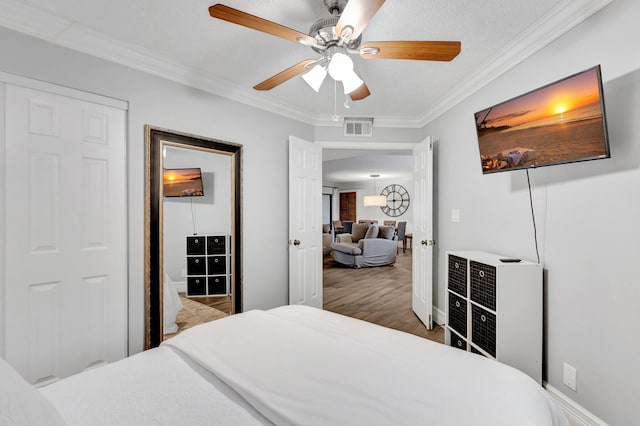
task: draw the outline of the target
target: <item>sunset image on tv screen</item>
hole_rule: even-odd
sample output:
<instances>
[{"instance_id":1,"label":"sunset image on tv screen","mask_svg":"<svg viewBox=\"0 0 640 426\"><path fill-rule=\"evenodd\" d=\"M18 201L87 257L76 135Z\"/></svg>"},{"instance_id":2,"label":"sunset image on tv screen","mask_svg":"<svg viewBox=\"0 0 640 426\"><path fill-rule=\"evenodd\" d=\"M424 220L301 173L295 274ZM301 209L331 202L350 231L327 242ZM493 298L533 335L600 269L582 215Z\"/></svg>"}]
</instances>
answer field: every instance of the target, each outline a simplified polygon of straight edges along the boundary
<instances>
[{"instance_id":1,"label":"sunset image on tv screen","mask_svg":"<svg viewBox=\"0 0 640 426\"><path fill-rule=\"evenodd\" d=\"M508 169L532 167L598 158L605 158L609 156L601 90L599 66L476 113L475 117L483 174Z\"/></svg>"},{"instance_id":2,"label":"sunset image on tv screen","mask_svg":"<svg viewBox=\"0 0 640 426\"><path fill-rule=\"evenodd\" d=\"M185 168L183 169L164 169L163 173L164 191L164 196L169 197L202 196L204 195L202 182L201 168Z\"/></svg>"}]
</instances>

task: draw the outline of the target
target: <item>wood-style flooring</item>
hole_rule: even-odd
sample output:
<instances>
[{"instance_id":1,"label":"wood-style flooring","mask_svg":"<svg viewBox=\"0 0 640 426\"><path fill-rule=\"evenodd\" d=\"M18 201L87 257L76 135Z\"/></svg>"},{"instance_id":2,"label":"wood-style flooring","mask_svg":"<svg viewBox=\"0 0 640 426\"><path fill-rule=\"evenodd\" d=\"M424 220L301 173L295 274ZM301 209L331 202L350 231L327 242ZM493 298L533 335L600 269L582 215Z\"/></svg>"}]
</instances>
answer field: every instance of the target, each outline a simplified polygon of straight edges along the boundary
<instances>
[{"instance_id":1,"label":"wood-style flooring","mask_svg":"<svg viewBox=\"0 0 640 426\"><path fill-rule=\"evenodd\" d=\"M231 296L211 296L207 297L193 297L191 300L195 301L214 308L229 314L231 313ZM179 295L184 296L184 293Z\"/></svg>"},{"instance_id":2,"label":"wood-style flooring","mask_svg":"<svg viewBox=\"0 0 640 426\"><path fill-rule=\"evenodd\" d=\"M324 257L323 278L323 299L324 309L409 333L435 341L444 343L444 331L442 327L436 325L432 331L428 331L412 310L412 251L408 248L404 254L401 247L395 264L390 266L355 269L335 263L329 255Z\"/></svg>"}]
</instances>

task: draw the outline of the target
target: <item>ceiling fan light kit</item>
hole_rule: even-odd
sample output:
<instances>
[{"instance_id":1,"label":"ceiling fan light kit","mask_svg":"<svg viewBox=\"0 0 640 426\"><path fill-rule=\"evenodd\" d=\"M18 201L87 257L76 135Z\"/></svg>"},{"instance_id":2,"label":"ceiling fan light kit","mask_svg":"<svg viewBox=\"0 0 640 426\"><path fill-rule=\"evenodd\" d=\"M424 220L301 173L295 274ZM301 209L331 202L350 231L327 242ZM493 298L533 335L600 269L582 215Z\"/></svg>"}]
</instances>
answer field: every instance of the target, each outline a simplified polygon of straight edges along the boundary
<instances>
[{"instance_id":1,"label":"ceiling fan light kit","mask_svg":"<svg viewBox=\"0 0 640 426\"><path fill-rule=\"evenodd\" d=\"M308 72L302 75L302 77L311 88L317 92L318 92L325 78L326 78L327 72L324 67L324 66L317 64Z\"/></svg>"},{"instance_id":2,"label":"ceiling fan light kit","mask_svg":"<svg viewBox=\"0 0 640 426\"><path fill-rule=\"evenodd\" d=\"M345 75L344 74L342 81L344 93L348 94L354 91L360 87L360 86L365 82L357 76L353 70L352 70Z\"/></svg>"},{"instance_id":3,"label":"ceiling fan light kit","mask_svg":"<svg viewBox=\"0 0 640 426\"><path fill-rule=\"evenodd\" d=\"M365 59L390 59L450 61L460 53L460 42L454 41L381 41L367 42L360 48L363 31L384 4L386 0L323 0L331 16L319 19L313 23L308 35L284 26L221 4L215 4L208 9L212 17L262 32L309 47L323 56L319 59L302 61L254 86L255 90L270 90L299 74L317 93L328 73L334 80L343 82L344 93L350 97L353 102L367 98L371 93L363 78L355 71L353 61L348 55L358 55Z\"/></svg>"}]
</instances>

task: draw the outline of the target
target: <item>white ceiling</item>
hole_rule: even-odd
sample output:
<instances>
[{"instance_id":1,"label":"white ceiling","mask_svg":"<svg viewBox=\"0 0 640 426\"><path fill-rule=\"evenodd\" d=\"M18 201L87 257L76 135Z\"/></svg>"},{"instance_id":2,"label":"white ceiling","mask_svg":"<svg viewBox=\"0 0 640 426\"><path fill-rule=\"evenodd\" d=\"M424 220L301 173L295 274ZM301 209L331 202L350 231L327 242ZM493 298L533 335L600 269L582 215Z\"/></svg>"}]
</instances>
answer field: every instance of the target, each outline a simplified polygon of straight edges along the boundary
<instances>
[{"instance_id":1,"label":"white ceiling","mask_svg":"<svg viewBox=\"0 0 640 426\"><path fill-rule=\"evenodd\" d=\"M271 90L258 92L252 89L254 85L302 60L320 56L310 48L250 29L212 18L207 11L215 0L0 0L0 24L62 45L315 125L338 125L330 120L335 106L333 81L327 78L319 93L314 93L299 76ZM354 55L355 65L370 89L372 95L362 101L352 102L349 111L343 107L344 96L339 94L336 111L339 116L374 117L376 126L422 127L432 118L574 26L599 9L606 0L387 0L363 32L363 41L424 40L462 41L461 53L451 62L392 60L366 60ZM224 4L305 33L316 20L329 15L322 0L223 0Z\"/></svg>"},{"instance_id":2,"label":"white ceiling","mask_svg":"<svg viewBox=\"0 0 640 426\"><path fill-rule=\"evenodd\" d=\"M329 121L334 109L333 83L327 78L318 95L298 76L270 91L258 92L252 89L254 85L302 60L320 56L310 48L253 30L209 17L208 8L215 0L0 0L0 24L33 34L60 44L156 73L162 73L198 87L316 124ZM349 111L343 107L343 95L337 100L339 116L374 117L377 123L408 123L419 127L429 113L472 79L483 85L495 74L486 70L494 65L506 70L505 60L517 61L538 44L537 48L575 24L574 19L590 0L387 0L363 32L363 41L410 40L453 40L462 42L461 53L451 62L392 60L366 60L354 55L355 64L372 93L367 99L353 103ZM223 0L224 4L306 33L315 20L329 15L322 0Z\"/></svg>"},{"instance_id":3,"label":"white ceiling","mask_svg":"<svg viewBox=\"0 0 640 426\"><path fill-rule=\"evenodd\" d=\"M378 174L383 180L409 178L413 173L413 157L410 152L404 151L345 150L324 150L323 151L323 183L350 183L366 181L371 179L370 174Z\"/></svg>"}]
</instances>

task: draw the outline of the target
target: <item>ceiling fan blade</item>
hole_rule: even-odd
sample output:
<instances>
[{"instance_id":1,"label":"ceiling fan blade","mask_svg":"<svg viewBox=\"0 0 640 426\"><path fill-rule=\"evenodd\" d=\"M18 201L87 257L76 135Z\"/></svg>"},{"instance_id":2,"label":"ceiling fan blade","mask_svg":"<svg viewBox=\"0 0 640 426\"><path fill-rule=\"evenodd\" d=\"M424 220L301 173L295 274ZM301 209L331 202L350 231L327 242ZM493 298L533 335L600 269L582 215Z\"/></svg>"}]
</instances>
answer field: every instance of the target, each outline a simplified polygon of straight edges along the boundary
<instances>
[{"instance_id":1,"label":"ceiling fan blade","mask_svg":"<svg viewBox=\"0 0 640 426\"><path fill-rule=\"evenodd\" d=\"M459 54L461 47L461 43L457 41L382 41L378 42L368 42L361 46L360 51L361 58L370 59L397 59L420 60L445 61L450 61Z\"/></svg>"},{"instance_id":2,"label":"ceiling fan blade","mask_svg":"<svg viewBox=\"0 0 640 426\"><path fill-rule=\"evenodd\" d=\"M240 25L294 42L298 42L308 45L316 45L318 40L308 35L289 28L264 19L221 4L217 4L209 7L209 12L212 17L216 18Z\"/></svg>"},{"instance_id":3,"label":"ceiling fan blade","mask_svg":"<svg viewBox=\"0 0 640 426\"><path fill-rule=\"evenodd\" d=\"M253 88L256 90L269 90L300 74L304 73L306 71L310 70L312 64L318 61L310 59L301 62L288 68L281 72L258 84Z\"/></svg>"},{"instance_id":4,"label":"ceiling fan blade","mask_svg":"<svg viewBox=\"0 0 640 426\"><path fill-rule=\"evenodd\" d=\"M336 26L336 34L348 40L354 40L359 36L372 18L380 8L384 4L385 0L349 0L340 17Z\"/></svg>"},{"instance_id":5,"label":"ceiling fan blade","mask_svg":"<svg viewBox=\"0 0 640 426\"><path fill-rule=\"evenodd\" d=\"M359 88L349 93L349 97L350 97L352 101L358 101L363 99L367 97L371 94L365 82Z\"/></svg>"}]
</instances>

